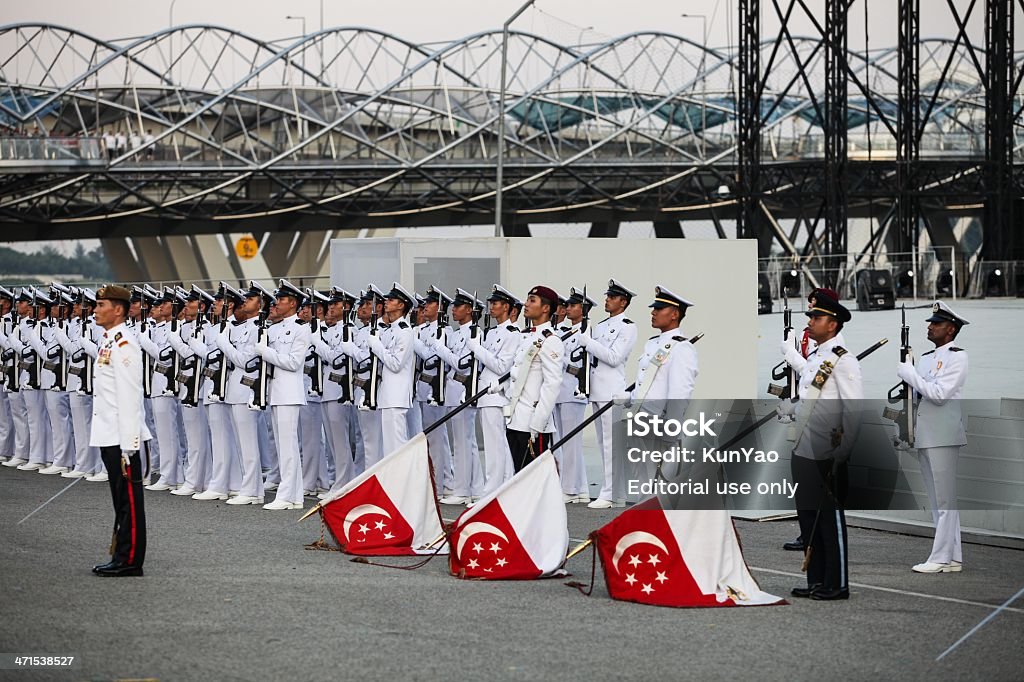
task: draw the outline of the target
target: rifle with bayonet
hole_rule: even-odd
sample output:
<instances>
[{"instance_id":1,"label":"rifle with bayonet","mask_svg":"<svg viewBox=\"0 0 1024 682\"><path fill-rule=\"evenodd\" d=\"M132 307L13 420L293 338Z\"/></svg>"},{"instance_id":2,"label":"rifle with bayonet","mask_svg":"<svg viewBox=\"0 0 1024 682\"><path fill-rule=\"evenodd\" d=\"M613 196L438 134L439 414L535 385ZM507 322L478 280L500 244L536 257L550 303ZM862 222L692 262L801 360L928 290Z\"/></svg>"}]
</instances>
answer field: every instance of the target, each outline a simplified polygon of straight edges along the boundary
<instances>
[{"instance_id":1,"label":"rifle with bayonet","mask_svg":"<svg viewBox=\"0 0 1024 682\"><path fill-rule=\"evenodd\" d=\"M178 392L179 375L181 371L181 356L169 345L160 351L156 370L166 377L166 385L162 396L175 396ZM179 334L179 316L183 305L175 294L172 303L172 311L168 335Z\"/></svg>"},{"instance_id":2,"label":"rifle with bayonet","mask_svg":"<svg viewBox=\"0 0 1024 682\"><path fill-rule=\"evenodd\" d=\"M47 361L44 366L55 374L54 384L51 390L62 392L67 390L69 370L69 359L63 347L54 338L55 346L47 350ZM52 283L51 288L51 296L56 303L51 308L50 322L55 331L59 328L65 335L67 331L66 323L67 309L64 294L70 294L70 290L57 283ZM55 307L56 313L52 313Z\"/></svg>"},{"instance_id":3,"label":"rifle with bayonet","mask_svg":"<svg viewBox=\"0 0 1024 682\"><path fill-rule=\"evenodd\" d=\"M591 355L585 347L579 346L570 356L570 362L580 362L579 367L571 366L566 370L578 378L578 385L574 392L574 398L589 398L591 389L592 363ZM586 286L584 286L582 307L583 315L578 332L582 335L586 333L589 327L589 318L590 306L587 299Z\"/></svg>"},{"instance_id":4,"label":"rifle with bayonet","mask_svg":"<svg viewBox=\"0 0 1024 682\"><path fill-rule=\"evenodd\" d=\"M436 355L423 363L423 371L434 371L433 375L423 379L430 387L430 395L428 399L428 404L434 406L443 406L446 398L447 367L440 355ZM446 345L446 329L448 325L448 310L443 296L439 296L439 310L437 320L436 337L438 345Z\"/></svg>"},{"instance_id":5,"label":"rifle with bayonet","mask_svg":"<svg viewBox=\"0 0 1024 682\"><path fill-rule=\"evenodd\" d=\"M378 385L381 378L380 361L371 350L367 362L369 376L362 385L364 392L363 401L359 408L365 410L377 410L377 401ZM378 317L377 308L379 299L377 293L373 291L371 301L372 308L369 334L376 337L378 330Z\"/></svg>"},{"instance_id":6,"label":"rifle with bayonet","mask_svg":"<svg viewBox=\"0 0 1024 682\"><path fill-rule=\"evenodd\" d=\"M75 363L82 363L80 367L70 368L70 372L79 376L80 384L78 391L79 395L93 395L94 365L82 347L71 356L71 361ZM89 339L89 323L86 305L88 301L84 289L80 289L78 295L80 334L80 339Z\"/></svg>"},{"instance_id":7,"label":"rifle with bayonet","mask_svg":"<svg viewBox=\"0 0 1024 682\"><path fill-rule=\"evenodd\" d=\"M20 366L18 360L18 355L16 351L12 349L5 349L2 354L4 383L9 392L19 392L20 388L19 383ZM11 311L11 328L8 335L12 336L16 332L20 334L20 316L14 307Z\"/></svg>"},{"instance_id":8,"label":"rifle with bayonet","mask_svg":"<svg viewBox=\"0 0 1024 682\"><path fill-rule=\"evenodd\" d=\"M209 395L211 401L218 402L223 402L226 394L229 365L228 359L221 350L215 349L206 356L204 375L211 379L211 389ZM218 335L223 334L227 327L228 319L228 302L226 292L226 283L222 281L219 286L218 295L220 302Z\"/></svg>"},{"instance_id":9,"label":"rifle with bayonet","mask_svg":"<svg viewBox=\"0 0 1024 682\"><path fill-rule=\"evenodd\" d=\"M27 371L28 375L25 384L27 388L39 390L40 386L42 367L42 358L29 344L22 352L20 368ZM39 320L40 304L38 292L34 292L32 304L31 333L41 340L41 320Z\"/></svg>"},{"instance_id":10,"label":"rifle with bayonet","mask_svg":"<svg viewBox=\"0 0 1024 682\"><path fill-rule=\"evenodd\" d=\"M341 385L341 395L337 401L342 404L347 404L353 402L355 373L351 356L343 353L334 359L331 367L342 372L330 372L329 379ZM343 316L342 325L342 335L341 339L343 343L351 342L353 321L356 311L354 306Z\"/></svg>"},{"instance_id":11,"label":"rifle with bayonet","mask_svg":"<svg viewBox=\"0 0 1024 682\"><path fill-rule=\"evenodd\" d=\"M316 351L315 346L311 344L306 360L312 363L310 367L305 370L310 377L310 394L322 398L323 394L323 360ZM311 337L314 341L320 336L322 327L318 312L319 308L314 289L307 288L306 293L310 300L311 312L310 324L311 328Z\"/></svg>"},{"instance_id":12,"label":"rifle with bayonet","mask_svg":"<svg viewBox=\"0 0 1024 682\"><path fill-rule=\"evenodd\" d=\"M248 373L255 372L256 377L242 377L242 383L252 388L253 393L248 405L251 410L265 410L268 402L268 391L271 366L258 354L245 368ZM257 321L257 344L266 340L269 323L269 313L273 300L268 297L264 296L262 306Z\"/></svg>"},{"instance_id":13,"label":"rifle with bayonet","mask_svg":"<svg viewBox=\"0 0 1024 682\"><path fill-rule=\"evenodd\" d=\"M884 418L895 422L897 429L897 435L893 442L898 449L905 449L913 447L915 438L914 427L913 402L913 389L907 382L901 381L891 388L887 395L887 399L890 404L902 404L900 409L889 407L884 408L883 413ZM914 362L913 352L910 343L910 329L906 322L905 304L902 308L900 362Z\"/></svg>"},{"instance_id":14,"label":"rifle with bayonet","mask_svg":"<svg viewBox=\"0 0 1024 682\"><path fill-rule=\"evenodd\" d=\"M190 365L192 371L183 378L185 393L181 400L183 405L194 407L199 406L202 381L204 377L202 356L193 349L193 353L186 364L186 371ZM208 321L208 309L209 301L203 300L202 293L198 301L199 310L192 331L192 340L196 341L203 337L204 329Z\"/></svg>"},{"instance_id":15,"label":"rifle with bayonet","mask_svg":"<svg viewBox=\"0 0 1024 682\"><path fill-rule=\"evenodd\" d=\"M454 373L456 380L465 385L465 394L462 402L471 401L479 390L479 363L472 351L459 359L457 369L465 371L465 374ZM470 339L480 339L479 321L482 311L478 306L476 296L478 292L474 291L470 327L468 331Z\"/></svg>"}]
</instances>

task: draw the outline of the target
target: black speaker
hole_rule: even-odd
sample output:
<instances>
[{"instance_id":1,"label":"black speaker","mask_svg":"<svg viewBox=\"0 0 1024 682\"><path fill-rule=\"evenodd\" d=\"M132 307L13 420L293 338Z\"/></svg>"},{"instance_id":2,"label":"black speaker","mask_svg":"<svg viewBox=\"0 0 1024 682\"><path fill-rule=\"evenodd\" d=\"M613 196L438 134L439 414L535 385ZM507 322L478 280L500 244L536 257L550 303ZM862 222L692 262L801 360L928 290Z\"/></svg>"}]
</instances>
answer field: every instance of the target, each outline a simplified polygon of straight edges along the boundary
<instances>
[{"instance_id":1,"label":"black speaker","mask_svg":"<svg viewBox=\"0 0 1024 682\"><path fill-rule=\"evenodd\" d=\"M780 280L780 291L784 292L787 297L792 298L799 297L801 292L801 278L800 273L794 269L782 273Z\"/></svg>"},{"instance_id":2,"label":"black speaker","mask_svg":"<svg viewBox=\"0 0 1024 682\"><path fill-rule=\"evenodd\" d=\"M952 270L946 269L939 274L936 280L936 297L951 297L953 294L953 279Z\"/></svg>"},{"instance_id":3,"label":"black speaker","mask_svg":"<svg viewBox=\"0 0 1024 682\"><path fill-rule=\"evenodd\" d=\"M899 298L912 298L914 295L914 271L911 269L901 269L896 277L895 295Z\"/></svg>"},{"instance_id":4,"label":"black speaker","mask_svg":"<svg viewBox=\"0 0 1024 682\"><path fill-rule=\"evenodd\" d=\"M770 281L766 274L758 274L758 314L768 314L772 312L773 308L773 302L771 290Z\"/></svg>"},{"instance_id":5,"label":"black speaker","mask_svg":"<svg viewBox=\"0 0 1024 682\"><path fill-rule=\"evenodd\" d=\"M892 275L889 270L873 269L858 270L855 280L855 285L858 310L874 310L893 309L895 305L895 295Z\"/></svg>"},{"instance_id":6,"label":"black speaker","mask_svg":"<svg viewBox=\"0 0 1024 682\"><path fill-rule=\"evenodd\" d=\"M983 271L984 297L1003 297L1007 295L1007 273L1001 266L995 265L987 265Z\"/></svg>"}]
</instances>

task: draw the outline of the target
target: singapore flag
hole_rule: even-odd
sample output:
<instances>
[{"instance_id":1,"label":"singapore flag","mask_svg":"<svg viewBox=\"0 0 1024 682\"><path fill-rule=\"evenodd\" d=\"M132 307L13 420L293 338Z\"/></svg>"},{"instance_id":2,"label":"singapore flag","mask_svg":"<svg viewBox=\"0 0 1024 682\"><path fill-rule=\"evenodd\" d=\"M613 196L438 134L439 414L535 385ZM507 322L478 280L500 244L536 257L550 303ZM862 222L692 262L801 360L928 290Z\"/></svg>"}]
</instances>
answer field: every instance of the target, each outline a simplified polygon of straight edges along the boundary
<instances>
[{"instance_id":1,"label":"singapore flag","mask_svg":"<svg viewBox=\"0 0 1024 682\"><path fill-rule=\"evenodd\" d=\"M679 607L710 607L785 604L785 600L762 591L747 568L731 518L726 510L667 510L662 508L657 498L652 498L627 510L603 527L591 534L602 562L608 592L611 598L655 605Z\"/></svg>"},{"instance_id":2,"label":"singapore flag","mask_svg":"<svg viewBox=\"0 0 1024 682\"><path fill-rule=\"evenodd\" d=\"M493 492L483 498L459 517L450 536L449 567L452 574L462 578L522 580L565 574L560 568L564 562L569 540L565 506L553 453L548 450Z\"/></svg>"},{"instance_id":3,"label":"singapore flag","mask_svg":"<svg viewBox=\"0 0 1024 682\"><path fill-rule=\"evenodd\" d=\"M436 552L435 540L440 541L442 534L441 518L435 499L425 436L421 432L394 452L342 487L331 493L322 503L321 516L341 550L351 554L370 556L427 554Z\"/></svg>"}]
</instances>

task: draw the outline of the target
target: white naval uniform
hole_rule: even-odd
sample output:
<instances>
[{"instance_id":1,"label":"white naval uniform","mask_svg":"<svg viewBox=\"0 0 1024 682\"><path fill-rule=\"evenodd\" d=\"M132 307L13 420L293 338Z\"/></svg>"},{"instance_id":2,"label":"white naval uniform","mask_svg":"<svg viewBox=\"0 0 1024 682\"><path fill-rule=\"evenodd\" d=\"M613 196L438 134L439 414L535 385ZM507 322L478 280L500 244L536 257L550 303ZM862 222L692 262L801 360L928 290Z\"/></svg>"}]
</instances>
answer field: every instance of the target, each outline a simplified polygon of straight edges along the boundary
<instances>
[{"instance_id":1,"label":"white naval uniform","mask_svg":"<svg viewBox=\"0 0 1024 682\"><path fill-rule=\"evenodd\" d=\"M356 407L356 414L360 437L363 444L363 461L355 460L357 475L378 462L382 457L381 411L362 408L366 388L357 386L354 392L354 400ZM365 382L369 381L370 373L367 362L369 358L368 341L370 333L370 325L366 324L356 329L351 342L339 344L343 351L353 359L354 366L366 365L366 369L357 372L356 377Z\"/></svg>"},{"instance_id":2,"label":"white naval uniform","mask_svg":"<svg viewBox=\"0 0 1024 682\"><path fill-rule=\"evenodd\" d=\"M459 497L480 497L484 492L484 473L480 461L475 427L477 408L471 406L465 408L448 420L452 430L452 455L453 479L451 484L452 496ZM463 357L469 354L466 345L471 325L465 324L456 329L449 327L446 332L444 345L438 344L435 338L431 347L451 370L447 377L445 406L450 411L461 405L466 395L466 386L455 379L456 373L463 373L457 369Z\"/></svg>"},{"instance_id":3,"label":"white naval uniform","mask_svg":"<svg viewBox=\"0 0 1024 682\"><path fill-rule=\"evenodd\" d=\"M175 383L186 439L186 463L183 486L196 492L207 491L213 469L211 436L206 408L202 400L202 389L200 389L200 399L195 407L180 402L185 395L186 388L184 384L179 385ZM167 343L181 359L181 365L183 369L186 362L194 353L185 339L191 339L196 325L195 321L181 323L177 333L168 332Z\"/></svg>"},{"instance_id":4,"label":"white naval uniform","mask_svg":"<svg viewBox=\"0 0 1024 682\"><path fill-rule=\"evenodd\" d=\"M509 402L503 392L485 395L478 400L477 407L484 444L484 484L483 495L488 495L513 476L514 469L511 452L506 435L506 426L503 409ZM479 387L486 387L510 371L513 365L522 335L521 331L510 323L506 322L488 330L481 344L481 348L475 351L475 357L480 364Z\"/></svg>"},{"instance_id":5,"label":"white naval uniform","mask_svg":"<svg viewBox=\"0 0 1024 682\"><path fill-rule=\"evenodd\" d=\"M378 390L378 410L381 414L381 438L382 456L386 457L409 440L406 412L410 406L412 398L414 374L414 332L407 319L403 317L389 324L381 324L379 337L369 336L368 347L381 362L381 380Z\"/></svg>"},{"instance_id":6,"label":"white naval uniform","mask_svg":"<svg viewBox=\"0 0 1024 682\"><path fill-rule=\"evenodd\" d=\"M57 390L57 376L55 370L48 369L44 366L41 375L40 385L46 405L46 411L50 427L53 466L70 470L74 468L74 457L75 451L69 397L66 390L62 391ZM52 362L50 354L60 348L54 332L57 321L45 320L37 324L39 334L30 337L30 346L47 362Z\"/></svg>"},{"instance_id":7,"label":"white naval uniform","mask_svg":"<svg viewBox=\"0 0 1024 682\"><path fill-rule=\"evenodd\" d=\"M68 372L68 388L75 446L75 470L89 474L102 472L104 468L98 449L89 445L93 396L82 392L82 376ZM96 354L93 339L95 334L94 325L91 318L86 321L83 339L83 325L79 322L71 323L66 332L59 328L55 329L55 338L68 356L70 367L83 370L86 363L92 363ZM83 357L76 361L70 360L81 352ZM94 347L91 354L85 349L86 345Z\"/></svg>"},{"instance_id":8,"label":"white naval uniform","mask_svg":"<svg viewBox=\"0 0 1024 682\"><path fill-rule=\"evenodd\" d=\"M0 390L0 461L5 461L15 456L15 429L11 413L11 408L8 396L9 390L5 382ZM10 333L13 322L13 316L9 313L0 317L0 349L7 349L6 336Z\"/></svg>"},{"instance_id":9,"label":"white naval uniform","mask_svg":"<svg viewBox=\"0 0 1024 682\"><path fill-rule=\"evenodd\" d=\"M314 338L314 349L323 361L323 395L320 404L325 432L334 464L334 477L331 481L325 476L324 480L329 483L330 488L347 484L354 476L354 461L351 437L352 405L339 403L342 393L342 384L329 379L331 373L342 374L341 370L331 368L335 358L339 357L343 328L340 322L324 329L318 338Z\"/></svg>"},{"instance_id":10,"label":"white naval uniform","mask_svg":"<svg viewBox=\"0 0 1024 682\"><path fill-rule=\"evenodd\" d=\"M298 430L300 408L307 403L303 369L311 338L309 325L299 322L297 316L293 315L271 326L268 330L266 342L255 346L256 353L274 368L274 375L269 381L269 400L274 436L279 458L280 481L275 500L301 505L303 501L302 477Z\"/></svg>"},{"instance_id":11,"label":"white naval uniform","mask_svg":"<svg viewBox=\"0 0 1024 682\"><path fill-rule=\"evenodd\" d=\"M239 448L239 464L241 479L237 489L240 496L253 497L263 500L264 492L261 464L261 446L260 429L265 427L258 417L262 412L249 409L248 404L251 394L251 388L242 384L242 378L248 376L245 372L245 365L256 357L255 346L257 331L255 316L240 323L232 317L223 333L218 333L215 342L223 354L222 362L227 362L229 367L224 398L224 403L229 406L233 425Z\"/></svg>"},{"instance_id":12,"label":"white naval uniform","mask_svg":"<svg viewBox=\"0 0 1024 682\"><path fill-rule=\"evenodd\" d=\"M428 448L434 471L435 485L438 493L451 491L454 477L451 448L447 425L435 429L427 435ZM422 422L425 427L434 424L446 415L447 409L444 405L430 405L431 388L425 381L417 381L414 389L415 401L420 407ZM414 346L416 355L424 363L430 361L437 355L436 351L427 345L428 339L436 339L438 322L435 320L419 326ZM424 372L435 373L439 368L435 368ZM504 431L504 422L501 429Z\"/></svg>"},{"instance_id":13,"label":"white naval uniform","mask_svg":"<svg viewBox=\"0 0 1024 682\"><path fill-rule=\"evenodd\" d=\"M14 466L29 461L31 436L25 399L19 390L13 390L5 384L3 392L7 399L9 406L13 435L10 453L12 457L6 466ZM3 317L0 326L0 349L14 353L13 362L20 363L21 353L17 346L17 339L21 334L21 325L15 325L13 314L9 313ZM22 385L24 371L19 368L14 372L15 380L18 384L18 389Z\"/></svg>"},{"instance_id":14,"label":"white naval uniform","mask_svg":"<svg viewBox=\"0 0 1024 682\"><path fill-rule=\"evenodd\" d=\"M52 461L52 444L50 430L50 424L47 413L44 391L27 387L28 371L23 369L20 393L25 405L30 435L28 464L40 464L45 465ZM25 319L21 321L19 334L11 338L12 346L17 349L18 360L30 361L36 356L30 342L38 335L38 324L35 320Z\"/></svg>"},{"instance_id":15,"label":"white naval uniform","mask_svg":"<svg viewBox=\"0 0 1024 682\"><path fill-rule=\"evenodd\" d=\"M327 468L320 395L312 391L312 377L310 373L315 365L310 355L314 347L312 342L320 337L322 325L318 320L316 331L311 324L300 320L299 324L304 324L310 328L311 345L307 352L306 360L303 366L303 379L307 402L300 410L299 423L299 435L304 495L315 495L319 489L328 490L326 477L321 481L321 471L326 472ZM323 386L323 377L321 372L321 386Z\"/></svg>"},{"instance_id":16,"label":"white naval uniform","mask_svg":"<svg viewBox=\"0 0 1024 682\"><path fill-rule=\"evenodd\" d=\"M959 513L957 506L957 466L960 448L967 443L960 401L967 378L968 368L968 355L952 341L922 355L913 373L899 374L913 387L915 400L915 444L936 530L928 562L942 564L962 561Z\"/></svg>"},{"instance_id":17,"label":"white naval uniform","mask_svg":"<svg viewBox=\"0 0 1024 682\"><path fill-rule=\"evenodd\" d=\"M183 462L186 450L181 438L182 424L181 406L174 392L169 390L166 376L154 369L151 380L151 395L150 400L155 428L155 439L159 446L159 467L160 475L158 483L174 487L180 486L184 480L184 469ZM156 367L162 349L166 347L170 323L164 322L147 324L147 330L138 332L138 341L143 351L149 355L152 367Z\"/></svg>"},{"instance_id":18,"label":"white naval uniform","mask_svg":"<svg viewBox=\"0 0 1024 682\"><path fill-rule=\"evenodd\" d=\"M588 400L586 396L578 396L579 376L570 373L569 368L581 369L581 362L571 360L572 355L578 352L580 323L573 324L568 321L557 329L556 333L564 339L565 351L563 358L563 375L554 413L555 427L560 439L581 424L584 420ZM589 492L583 453L583 439L581 434L564 443L555 453L561 481L562 492L567 495L577 496Z\"/></svg>"}]
</instances>

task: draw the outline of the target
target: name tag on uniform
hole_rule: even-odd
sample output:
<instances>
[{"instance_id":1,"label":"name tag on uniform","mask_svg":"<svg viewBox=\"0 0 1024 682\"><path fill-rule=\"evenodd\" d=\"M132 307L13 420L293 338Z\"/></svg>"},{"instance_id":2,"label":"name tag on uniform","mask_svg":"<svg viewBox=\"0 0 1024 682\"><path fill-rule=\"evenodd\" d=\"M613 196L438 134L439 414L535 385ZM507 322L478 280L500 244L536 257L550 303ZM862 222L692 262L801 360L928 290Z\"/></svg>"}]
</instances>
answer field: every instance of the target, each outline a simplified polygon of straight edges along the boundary
<instances>
[{"instance_id":1,"label":"name tag on uniform","mask_svg":"<svg viewBox=\"0 0 1024 682\"><path fill-rule=\"evenodd\" d=\"M104 347L98 350L97 363L99 365L109 365L111 356L111 349L108 347Z\"/></svg>"}]
</instances>

